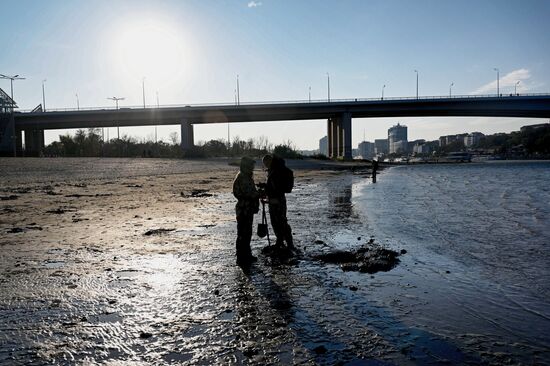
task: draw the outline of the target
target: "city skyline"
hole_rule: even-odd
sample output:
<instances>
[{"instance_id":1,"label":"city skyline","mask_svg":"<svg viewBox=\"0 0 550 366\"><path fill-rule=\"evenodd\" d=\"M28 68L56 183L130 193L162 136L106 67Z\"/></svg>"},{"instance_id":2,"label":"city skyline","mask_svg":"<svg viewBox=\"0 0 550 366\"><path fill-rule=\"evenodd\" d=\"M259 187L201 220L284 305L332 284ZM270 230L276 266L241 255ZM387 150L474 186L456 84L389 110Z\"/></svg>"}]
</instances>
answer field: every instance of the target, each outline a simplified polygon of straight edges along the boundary
<instances>
[{"instance_id":1,"label":"city skyline","mask_svg":"<svg viewBox=\"0 0 550 366\"><path fill-rule=\"evenodd\" d=\"M425 1L412 5L405 1L385 2L261 2L233 1L216 5L195 1L180 2L170 1L153 5L144 1L111 3L104 1L89 3L54 1L45 3L7 1L3 6L13 16L3 22L4 55L0 61L0 73L11 75L19 74L27 79L14 82L14 98L22 109L31 109L42 102L44 85L46 108L64 108L114 106L106 99L114 95L127 98L120 106L156 105L158 96L160 105L220 102L231 103L235 98L237 74L239 78L239 97L242 102L278 100L308 100L310 91L312 100L328 98L327 81L329 76L331 99L350 98L411 96L416 94L416 77L419 76L419 95L496 94L496 67L499 71L499 89L502 94L547 92L550 78L546 65L550 51L550 37L545 30L545 14L549 13L550 5L542 1L502 3L496 1L449 3ZM538 121L524 118L452 118L430 117L399 119L412 128L411 138L435 139L440 136L470 130L486 133L508 132ZM230 135L245 138L267 136L275 143L290 140L303 149L316 147L319 139L326 134L326 120L294 122L234 124ZM373 141L396 122L392 117L353 120L353 146L361 140L364 132ZM195 132L196 140L227 139L227 125L197 126ZM144 138L153 135L153 127L121 128L121 133ZM170 132L179 131L179 126L158 127L159 138L167 139ZM50 142L65 131L46 131L46 143ZM9 80L0 80L0 88L9 92Z\"/></svg>"}]
</instances>

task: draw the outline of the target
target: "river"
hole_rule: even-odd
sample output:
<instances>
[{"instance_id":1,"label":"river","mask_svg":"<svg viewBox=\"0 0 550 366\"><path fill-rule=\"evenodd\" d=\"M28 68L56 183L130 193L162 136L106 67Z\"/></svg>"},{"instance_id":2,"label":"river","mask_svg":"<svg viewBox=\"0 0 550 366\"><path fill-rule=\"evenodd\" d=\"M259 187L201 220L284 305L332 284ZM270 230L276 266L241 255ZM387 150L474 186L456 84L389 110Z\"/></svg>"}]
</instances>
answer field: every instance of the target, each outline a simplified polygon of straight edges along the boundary
<instances>
[{"instance_id":1,"label":"river","mask_svg":"<svg viewBox=\"0 0 550 366\"><path fill-rule=\"evenodd\" d=\"M358 183L353 200L370 232L380 241L407 251L399 268L386 275L389 284L392 276L408 283L406 287L393 287L395 291L381 290L371 296L380 299L399 296L401 305L393 309L400 321L415 329L427 331L480 355L491 354L493 361L530 363L542 361L535 355L548 354L550 342L550 162L492 162L480 164L424 165L395 167L382 173L376 184Z\"/></svg>"}]
</instances>

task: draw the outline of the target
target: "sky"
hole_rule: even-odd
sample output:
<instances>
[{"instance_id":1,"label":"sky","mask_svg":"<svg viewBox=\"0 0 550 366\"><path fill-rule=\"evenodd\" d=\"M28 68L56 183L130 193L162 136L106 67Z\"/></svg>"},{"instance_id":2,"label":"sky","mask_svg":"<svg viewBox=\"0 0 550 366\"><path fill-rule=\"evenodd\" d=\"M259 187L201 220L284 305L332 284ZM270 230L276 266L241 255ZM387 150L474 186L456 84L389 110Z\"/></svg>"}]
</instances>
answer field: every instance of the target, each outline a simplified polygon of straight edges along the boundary
<instances>
[{"instance_id":1,"label":"sky","mask_svg":"<svg viewBox=\"0 0 550 366\"><path fill-rule=\"evenodd\" d=\"M448 95L451 82L453 95L495 94L498 67L501 93L512 93L516 84L518 93L550 93L550 29L548 25L550 1L520 0L449 1L443 0L368 0L348 1L225 0L163 0L155 1L127 0L61 1L0 0L0 74L20 75L26 79L14 81L14 98L22 110L31 109L42 102L42 83L45 91L46 109L77 108L77 97L81 108L114 106L109 97L125 97L119 102L121 107L143 105L143 84L147 105L161 105L183 105L234 101L237 75L241 102L308 100L310 86L312 100L327 99L327 72L330 76L330 99L379 98L384 84L384 97L414 96L416 92L416 73L418 69L420 96ZM442 135L477 131L485 133L510 132L541 120L521 118L377 118L353 120L353 146L361 141L387 137L387 129L398 122L408 126L409 139L436 139ZM231 124L230 134L244 139L266 136L273 144L290 141L300 149L316 149L320 138L326 135L326 120ZM195 126L195 142L227 138L227 124ZM141 139L153 139L154 127L122 127L120 132ZM158 138L168 141L169 132L179 131L179 126L158 127ZM47 144L70 130L46 131ZM9 80L0 80L0 87L9 93Z\"/></svg>"}]
</instances>

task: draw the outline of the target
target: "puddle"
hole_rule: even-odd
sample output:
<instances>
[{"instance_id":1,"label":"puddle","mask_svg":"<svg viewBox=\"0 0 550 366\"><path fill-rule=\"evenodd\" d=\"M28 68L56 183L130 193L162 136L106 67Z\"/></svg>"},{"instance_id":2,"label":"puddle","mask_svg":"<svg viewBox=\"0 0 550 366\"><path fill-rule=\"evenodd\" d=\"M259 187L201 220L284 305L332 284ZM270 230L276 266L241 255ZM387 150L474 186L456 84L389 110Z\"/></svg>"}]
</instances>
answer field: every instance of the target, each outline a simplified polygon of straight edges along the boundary
<instances>
[{"instance_id":1,"label":"puddle","mask_svg":"<svg viewBox=\"0 0 550 366\"><path fill-rule=\"evenodd\" d=\"M127 269L129 270L125 270L117 271L117 277L118 277L122 279L126 279L133 278L137 277L140 273L140 271L132 269Z\"/></svg>"}]
</instances>

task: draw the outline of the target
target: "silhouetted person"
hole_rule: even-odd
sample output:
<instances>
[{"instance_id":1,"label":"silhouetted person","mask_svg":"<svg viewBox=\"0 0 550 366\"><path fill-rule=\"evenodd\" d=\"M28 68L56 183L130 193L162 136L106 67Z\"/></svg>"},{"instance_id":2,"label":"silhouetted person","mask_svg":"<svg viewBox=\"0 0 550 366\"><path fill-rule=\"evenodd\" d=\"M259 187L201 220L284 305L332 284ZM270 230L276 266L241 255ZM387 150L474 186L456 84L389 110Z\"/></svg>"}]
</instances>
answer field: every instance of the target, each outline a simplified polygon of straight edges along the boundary
<instances>
[{"instance_id":1,"label":"silhouetted person","mask_svg":"<svg viewBox=\"0 0 550 366\"><path fill-rule=\"evenodd\" d=\"M372 162L372 182L375 183L376 183L376 178L378 167L378 161L373 159Z\"/></svg>"},{"instance_id":2,"label":"silhouetted person","mask_svg":"<svg viewBox=\"0 0 550 366\"><path fill-rule=\"evenodd\" d=\"M265 187L265 193L268 199L268 205L271 222L276 238L276 246L282 247L285 241L288 248L294 248L292 231L287 219L287 207L285 193L290 193L293 187L294 181L293 174L291 170L287 168L283 159L276 156L265 155L262 160L264 165L267 169L268 173L267 181Z\"/></svg>"},{"instance_id":3,"label":"silhouetted person","mask_svg":"<svg viewBox=\"0 0 550 366\"><path fill-rule=\"evenodd\" d=\"M242 157L240 165L240 170L233 183L233 193L238 201L236 205L237 232L236 248L237 264L244 267L257 259L252 255L250 245L253 229L253 217L259 210L259 194L254 183L253 176L253 171L255 163L253 159L246 157Z\"/></svg>"}]
</instances>

